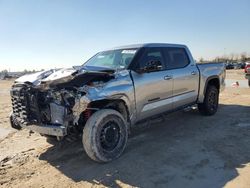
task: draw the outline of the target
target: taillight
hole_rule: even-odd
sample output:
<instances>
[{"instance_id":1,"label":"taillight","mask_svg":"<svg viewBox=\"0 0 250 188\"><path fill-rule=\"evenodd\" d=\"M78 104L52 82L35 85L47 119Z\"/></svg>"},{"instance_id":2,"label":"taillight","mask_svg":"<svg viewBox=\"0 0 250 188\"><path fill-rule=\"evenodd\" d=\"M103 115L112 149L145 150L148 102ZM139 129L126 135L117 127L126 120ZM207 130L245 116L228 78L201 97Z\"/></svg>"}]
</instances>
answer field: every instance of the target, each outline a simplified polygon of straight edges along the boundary
<instances>
[{"instance_id":1,"label":"taillight","mask_svg":"<svg viewBox=\"0 0 250 188\"><path fill-rule=\"evenodd\" d=\"M248 65L246 65L245 68L245 73L247 73L247 69L250 69L250 64Z\"/></svg>"}]
</instances>

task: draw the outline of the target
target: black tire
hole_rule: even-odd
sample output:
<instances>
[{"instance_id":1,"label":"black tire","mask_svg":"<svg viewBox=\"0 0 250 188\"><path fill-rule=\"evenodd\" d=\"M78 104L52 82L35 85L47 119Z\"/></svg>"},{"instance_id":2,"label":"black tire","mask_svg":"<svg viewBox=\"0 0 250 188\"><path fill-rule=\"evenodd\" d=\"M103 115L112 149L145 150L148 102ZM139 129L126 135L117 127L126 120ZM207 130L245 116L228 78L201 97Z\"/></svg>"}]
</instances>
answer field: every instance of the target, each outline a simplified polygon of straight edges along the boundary
<instances>
[{"instance_id":1,"label":"black tire","mask_svg":"<svg viewBox=\"0 0 250 188\"><path fill-rule=\"evenodd\" d=\"M198 104L198 108L200 113L203 115L209 116L213 115L217 112L219 99L219 93L218 89L214 86L212 85L208 85L205 96L204 101L203 103Z\"/></svg>"},{"instance_id":2,"label":"black tire","mask_svg":"<svg viewBox=\"0 0 250 188\"><path fill-rule=\"evenodd\" d=\"M248 85L250 88L250 79L248 79Z\"/></svg>"},{"instance_id":3,"label":"black tire","mask_svg":"<svg viewBox=\"0 0 250 188\"><path fill-rule=\"evenodd\" d=\"M12 113L10 116L10 123L12 128L19 130L23 129L22 128L19 123L16 119L14 115Z\"/></svg>"},{"instance_id":4,"label":"black tire","mask_svg":"<svg viewBox=\"0 0 250 188\"><path fill-rule=\"evenodd\" d=\"M88 119L83 130L83 136L82 140L83 142L83 146L88 156L95 161L104 163L105 162L109 162L119 157L125 149L128 137L128 131L127 124L122 115L118 112L114 110L108 109L104 109L96 112Z\"/></svg>"}]
</instances>

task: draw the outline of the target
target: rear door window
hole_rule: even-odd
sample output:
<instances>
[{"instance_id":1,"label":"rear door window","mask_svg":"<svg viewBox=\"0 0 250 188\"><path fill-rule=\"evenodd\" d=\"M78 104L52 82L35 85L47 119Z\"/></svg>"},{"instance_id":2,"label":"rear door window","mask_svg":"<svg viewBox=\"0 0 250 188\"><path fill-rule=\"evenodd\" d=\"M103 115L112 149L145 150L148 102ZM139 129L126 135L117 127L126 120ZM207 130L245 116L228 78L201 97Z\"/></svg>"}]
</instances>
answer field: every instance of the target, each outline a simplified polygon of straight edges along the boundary
<instances>
[{"instance_id":1,"label":"rear door window","mask_svg":"<svg viewBox=\"0 0 250 188\"><path fill-rule=\"evenodd\" d=\"M183 68L187 66L190 62L190 61L185 49L183 48L175 48L167 47L169 48L164 48L164 54L166 61L166 68L169 69L174 69Z\"/></svg>"}]
</instances>

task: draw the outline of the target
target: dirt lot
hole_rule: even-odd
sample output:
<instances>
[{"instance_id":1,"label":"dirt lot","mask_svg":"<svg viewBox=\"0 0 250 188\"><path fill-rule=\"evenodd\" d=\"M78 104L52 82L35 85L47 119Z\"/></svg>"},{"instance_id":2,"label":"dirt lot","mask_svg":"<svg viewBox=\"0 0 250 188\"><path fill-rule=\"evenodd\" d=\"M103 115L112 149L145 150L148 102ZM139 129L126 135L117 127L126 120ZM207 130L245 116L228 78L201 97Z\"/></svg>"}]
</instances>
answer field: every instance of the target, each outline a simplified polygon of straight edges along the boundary
<instances>
[{"instance_id":1,"label":"dirt lot","mask_svg":"<svg viewBox=\"0 0 250 188\"><path fill-rule=\"evenodd\" d=\"M204 117L199 114L196 109L183 111L161 117L140 125L132 131L127 147L124 153L119 159L107 164L98 164L90 160L84 152L80 139L73 141L64 140L61 144L52 140L48 143L45 138L37 134L29 134L27 130L17 131L10 128L8 117L11 107L8 91L12 81L0 81L0 183L1 187L176 187L193 187L205 187L214 188L225 187L250 188L250 88L234 88L228 87L220 96L220 106L217 114L211 117ZM229 70L227 75L228 79L244 80L242 71Z\"/></svg>"},{"instance_id":2,"label":"dirt lot","mask_svg":"<svg viewBox=\"0 0 250 188\"><path fill-rule=\"evenodd\" d=\"M227 70L227 73L226 78L229 79L245 80L246 80L244 76L244 69L239 69L241 70Z\"/></svg>"}]
</instances>

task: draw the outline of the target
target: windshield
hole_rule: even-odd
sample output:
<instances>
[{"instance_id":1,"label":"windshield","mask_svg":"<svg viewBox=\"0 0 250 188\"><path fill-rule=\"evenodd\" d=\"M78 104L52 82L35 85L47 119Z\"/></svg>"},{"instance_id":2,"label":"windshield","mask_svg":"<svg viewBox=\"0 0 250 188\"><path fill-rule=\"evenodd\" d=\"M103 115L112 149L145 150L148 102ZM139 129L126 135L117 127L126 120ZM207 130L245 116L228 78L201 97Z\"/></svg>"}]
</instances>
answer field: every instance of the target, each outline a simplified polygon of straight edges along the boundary
<instances>
[{"instance_id":1,"label":"windshield","mask_svg":"<svg viewBox=\"0 0 250 188\"><path fill-rule=\"evenodd\" d=\"M100 52L94 56L86 62L85 62L83 66L87 66L102 67L114 69L120 69L127 68L131 62L136 53L138 49L119 49L117 50L113 50Z\"/></svg>"}]
</instances>

